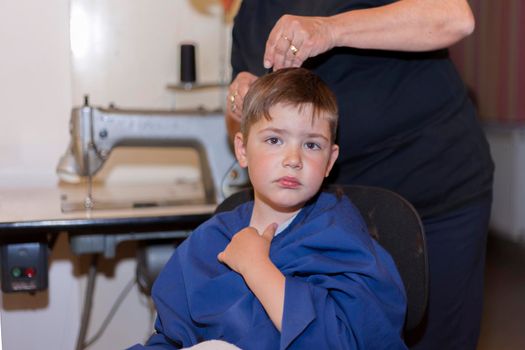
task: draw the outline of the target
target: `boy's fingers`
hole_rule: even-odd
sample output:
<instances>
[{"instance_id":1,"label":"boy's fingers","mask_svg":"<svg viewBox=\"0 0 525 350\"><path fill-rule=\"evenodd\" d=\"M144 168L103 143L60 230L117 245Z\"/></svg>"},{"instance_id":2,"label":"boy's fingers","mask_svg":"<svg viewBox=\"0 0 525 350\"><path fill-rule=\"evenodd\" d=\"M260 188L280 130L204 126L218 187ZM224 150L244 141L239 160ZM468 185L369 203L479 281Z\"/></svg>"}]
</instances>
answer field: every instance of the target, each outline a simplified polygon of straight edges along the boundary
<instances>
[{"instance_id":1,"label":"boy's fingers","mask_svg":"<svg viewBox=\"0 0 525 350\"><path fill-rule=\"evenodd\" d=\"M221 263L225 261L223 261L224 257L224 252L225 251L221 252L217 255L217 258Z\"/></svg>"},{"instance_id":2,"label":"boy's fingers","mask_svg":"<svg viewBox=\"0 0 525 350\"><path fill-rule=\"evenodd\" d=\"M276 223L271 223L273 224L268 225L266 229L264 231L262 235L262 236L270 241L272 240L275 234L276 230L278 226Z\"/></svg>"}]
</instances>

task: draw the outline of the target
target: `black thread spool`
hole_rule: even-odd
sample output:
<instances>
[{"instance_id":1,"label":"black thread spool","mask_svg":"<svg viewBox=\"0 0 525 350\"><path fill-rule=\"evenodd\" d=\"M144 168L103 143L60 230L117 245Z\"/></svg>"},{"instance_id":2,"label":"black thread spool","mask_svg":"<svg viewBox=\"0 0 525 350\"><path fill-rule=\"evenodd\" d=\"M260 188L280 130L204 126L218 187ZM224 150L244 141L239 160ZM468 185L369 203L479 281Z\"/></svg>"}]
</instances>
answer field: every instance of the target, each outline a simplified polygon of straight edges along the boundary
<instances>
[{"instance_id":1,"label":"black thread spool","mask_svg":"<svg viewBox=\"0 0 525 350\"><path fill-rule=\"evenodd\" d=\"M181 44L180 49L180 55L181 59L180 66L180 77L181 83L185 85L196 83L195 51L195 46L192 44Z\"/></svg>"}]
</instances>

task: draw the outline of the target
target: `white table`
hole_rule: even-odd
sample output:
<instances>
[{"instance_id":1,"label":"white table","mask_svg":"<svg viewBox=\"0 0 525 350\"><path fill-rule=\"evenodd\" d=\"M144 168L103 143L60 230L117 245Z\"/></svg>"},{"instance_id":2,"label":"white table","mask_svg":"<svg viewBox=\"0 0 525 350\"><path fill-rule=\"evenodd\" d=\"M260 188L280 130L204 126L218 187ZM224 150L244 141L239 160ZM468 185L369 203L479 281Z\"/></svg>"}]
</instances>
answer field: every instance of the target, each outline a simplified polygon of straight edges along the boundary
<instances>
[{"instance_id":1,"label":"white table","mask_svg":"<svg viewBox=\"0 0 525 350\"><path fill-rule=\"evenodd\" d=\"M161 203L176 202L199 203L198 197L191 197L200 191L194 186L174 185L159 187L154 185L142 186L114 186L110 189L100 186L93 186L93 197L96 209L98 201L109 203L131 204L120 208L99 210L95 209L86 209L64 212L61 205L65 202L82 202L87 193L87 186L83 185L60 185L49 187L0 188L0 245L5 245L32 242L46 242L51 248L59 233L64 232L69 235L70 246L74 254L102 254L106 257L110 258L115 256L116 247L120 242L132 240L185 239L193 229L210 217L215 209L216 204L196 204L151 206L157 200Z\"/></svg>"}]
</instances>

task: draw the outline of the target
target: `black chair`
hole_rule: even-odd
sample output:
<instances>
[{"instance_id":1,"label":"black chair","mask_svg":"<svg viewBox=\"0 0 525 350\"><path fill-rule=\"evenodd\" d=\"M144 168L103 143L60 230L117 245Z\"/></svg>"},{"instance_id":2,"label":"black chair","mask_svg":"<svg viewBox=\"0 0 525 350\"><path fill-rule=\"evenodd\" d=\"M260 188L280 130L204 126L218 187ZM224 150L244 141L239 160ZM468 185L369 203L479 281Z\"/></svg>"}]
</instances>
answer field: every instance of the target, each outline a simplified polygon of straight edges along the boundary
<instances>
[{"instance_id":1,"label":"black chair","mask_svg":"<svg viewBox=\"0 0 525 350\"><path fill-rule=\"evenodd\" d=\"M426 247L423 228L419 215L411 204L401 196L391 191L382 188L363 186L331 186L327 191L340 191L347 195L360 212L367 224L371 235L389 252L395 262L404 283L408 300L408 307L404 330L408 332L414 330L421 322L426 311L428 294L428 267ZM225 199L216 209L216 213L230 210L242 203L253 199L253 192L250 188L236 193Z\"/></svg>"}]
</instances>

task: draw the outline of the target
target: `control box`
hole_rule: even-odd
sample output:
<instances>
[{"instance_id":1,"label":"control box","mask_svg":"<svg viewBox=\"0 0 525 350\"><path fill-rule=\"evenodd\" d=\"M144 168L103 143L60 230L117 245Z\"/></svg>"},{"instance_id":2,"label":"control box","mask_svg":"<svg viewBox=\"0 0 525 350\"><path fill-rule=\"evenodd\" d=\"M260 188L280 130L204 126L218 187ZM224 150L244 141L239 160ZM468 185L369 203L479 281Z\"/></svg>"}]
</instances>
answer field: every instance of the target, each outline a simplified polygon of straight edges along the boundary
<instances>
[{"instance_id":1,"label":"control box","mask_svg":"<svg viewBox=\"0 0 525 350\"><path fill-rule=\"evenodd\" d=\"M48 247L46 242L29 242L27 243L13 243L5 244L0 246L1 281L1 288L4 293L17 292L32 292L47 289L48 283Z\"/></svg>"}]
</instances>

